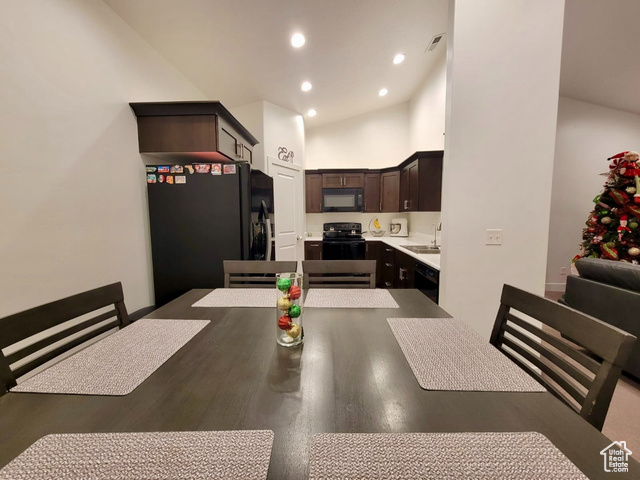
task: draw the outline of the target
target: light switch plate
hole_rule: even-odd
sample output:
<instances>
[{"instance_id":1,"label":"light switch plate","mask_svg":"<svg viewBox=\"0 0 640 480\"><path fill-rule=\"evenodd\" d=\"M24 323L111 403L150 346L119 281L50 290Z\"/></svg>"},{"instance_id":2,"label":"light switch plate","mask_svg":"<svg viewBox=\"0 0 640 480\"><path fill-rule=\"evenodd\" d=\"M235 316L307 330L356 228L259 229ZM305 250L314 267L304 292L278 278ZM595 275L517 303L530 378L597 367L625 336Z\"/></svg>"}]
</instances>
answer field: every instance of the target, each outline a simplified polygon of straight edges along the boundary
<instances>
[{"instance_id":1,"label":"light switch plate","mask_svg":"<svg viewBox=\"0 0 640 480\"><path fill-rule=\"evenodd\" d=\"M501 245L502 243L503 229L486 229L486 245Z\"/></svg>"}]
</instances>

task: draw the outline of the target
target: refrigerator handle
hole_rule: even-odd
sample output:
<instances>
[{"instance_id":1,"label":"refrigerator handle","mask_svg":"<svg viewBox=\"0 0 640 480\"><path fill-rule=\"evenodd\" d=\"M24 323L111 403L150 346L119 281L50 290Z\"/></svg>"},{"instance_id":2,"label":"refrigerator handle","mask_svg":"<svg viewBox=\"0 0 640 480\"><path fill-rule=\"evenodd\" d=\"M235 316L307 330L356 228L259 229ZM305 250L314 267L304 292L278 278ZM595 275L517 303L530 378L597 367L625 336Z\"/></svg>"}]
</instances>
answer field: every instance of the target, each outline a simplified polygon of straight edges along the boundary
<instances>
[{"instance_id":1,"label":"refrigerator handle","mask_svg":"<svg viewBox=\"0 0 640 480\"><path fill-rule=\"evenodd\" d=\"M267 238L266 247L266 251L265 260L269 261L271 260L272 250L272 232L271 221L267 213L267 218L265 219L266 225L266 234Z\"/></svg>"}]
</instances>

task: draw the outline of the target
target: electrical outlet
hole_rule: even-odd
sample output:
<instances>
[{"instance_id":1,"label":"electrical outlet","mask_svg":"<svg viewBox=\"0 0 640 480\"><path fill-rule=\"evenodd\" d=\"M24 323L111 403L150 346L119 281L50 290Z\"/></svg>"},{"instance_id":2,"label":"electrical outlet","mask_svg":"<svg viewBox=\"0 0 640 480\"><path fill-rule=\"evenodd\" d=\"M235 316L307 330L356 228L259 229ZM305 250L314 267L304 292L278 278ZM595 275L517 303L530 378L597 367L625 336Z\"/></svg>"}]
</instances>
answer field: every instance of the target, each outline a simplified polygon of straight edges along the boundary
<instances>
[{"instance_id":1,"label":"electrical outlet","mask_svg":"<svg viewBox=\"0 0 640 480\"><path fill-rule=\"evenodd\" d=\"M503 229L486 229L486 245L501 245L502 241Z\"/></svg>"},{"instance_id":2,"label":"electrical outlet","mask_svg":"<svg viewBox=\"0 0 640 480\"><path fill-rule=\"evenodd\" d=\"M560 275L563 276L567 275L566 274L566 267L561 267L560 271Z\"/></svg>"}]
</instances>

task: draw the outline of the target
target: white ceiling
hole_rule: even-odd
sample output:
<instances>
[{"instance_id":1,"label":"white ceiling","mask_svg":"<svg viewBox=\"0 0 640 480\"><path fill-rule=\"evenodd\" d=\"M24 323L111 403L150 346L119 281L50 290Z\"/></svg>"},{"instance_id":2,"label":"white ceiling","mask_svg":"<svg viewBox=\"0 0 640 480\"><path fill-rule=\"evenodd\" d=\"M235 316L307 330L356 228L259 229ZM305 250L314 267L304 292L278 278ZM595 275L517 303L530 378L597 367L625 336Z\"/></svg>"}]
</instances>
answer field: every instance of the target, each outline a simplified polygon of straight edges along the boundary
<instances>
[{"instance_id":1,"label":"white ceiling","mask_svg":"<svg viewBox=\"0 0 640 480\"><path fill-rule=\"evenodd\" d=\"M443 41L435 52L424 53L433 35L446 32L447 23L447 0L287 0L104 0L111 8L206 95L230 108L261 100L265 100L302 114L314 107L319 112L315 118L304 118L308 128L350 117L409 100L426 76L435 58L445 46ZM306 45L298 50L291 47L290 38L296 30L306 35ZM396 66L390 61L398 51L407 55L403 64ZM313 83L313 90L303 93L299 87L305 79ZM384 86L390 91L386 97L379 97L378 92Z\"/></svg>"},{"instance_id":2,"label":"white ceiling","mask_svg":"<svg viewBox=\"0 0 640 480\"><path fill-rule=\"evenodd\" d=\"M640 114L640 0L566 0L561 73L561 95L609 107Z\"/></svg>"}]
</instances>

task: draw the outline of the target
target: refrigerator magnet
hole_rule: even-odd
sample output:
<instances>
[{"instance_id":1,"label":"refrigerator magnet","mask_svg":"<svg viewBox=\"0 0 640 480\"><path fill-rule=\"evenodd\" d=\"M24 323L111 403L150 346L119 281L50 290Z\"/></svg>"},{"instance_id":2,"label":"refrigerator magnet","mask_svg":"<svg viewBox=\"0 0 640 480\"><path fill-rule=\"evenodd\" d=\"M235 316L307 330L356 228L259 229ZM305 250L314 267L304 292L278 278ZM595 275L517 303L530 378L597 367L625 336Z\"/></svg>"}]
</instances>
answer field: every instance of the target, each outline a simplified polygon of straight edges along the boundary
<instances>
[{"instance_id":1,"label":"refrigerator magnet","mask_svg":"<svg viewBox=\"0 0 640 480\"><path fill-rule=\"evenodd\" d=\"M158 177L158 182L160 183L164 183L165 179L165 176L161 174Z\"/></svg>"},{"instance_id":2,"label":"refrigerator magnet","mask_svg":"<svg viewBox=\"0 0 640 480\"><path fill-rule=\"evenodd\" d=\"M170 173L183 173L184 170L182 166L180 165L174 165L170 167Z\"/></svg>"},{"instance_id":3,"label":"refrigerator magnet","mask_svg":"<svg viewBox=\"0 0 640 480\"><path fill-rule=\"evenodd\" d=\"M195 164L195 171L198 173L206 174L210 173L211 168L211 164Z\"/></svg>"},{"instance_id":4,"label":"refrigerator magnet","mask_svg":"<svg viewBox=\"0 0 640 480\"><path fill-rule=\"evenodd\" d=\"M170 175L167 175L165 178L166 183L169 184L173 184L174 182L174 177Z\"/></svg>"},{"instance_id":5,"label":"refrigerator magnet","mask_svg":"<svg viewBox=\"0 0 640 480\"><path fill-rule=\"evenodd\" d=\"M236 165L234 164L225 164L223 168L223 173L226 174L236 174Z\"/></svg>"},{"instance_id":6,"label":"refrigerator magnet","mask_svg":"<svg viewBox=\"0 0 640 480\"><path fill-rule=\"evenodd\" d=\"M175 183L178 184L186 184L186 176L175 176Z\"/></svg>"},{"instance_id":7,"label":"refrigerator magnet","mask_svg":"<svg viewBox=\"0 0 640 480\"><path fill-rule=\"evenodd\" d=\"M189 174L194 174L194 167L191 165L185 165L185 167L189 172Z\"/></svg>"},{"instance_id":8,"label":"refrigerator magnet","mask_svg":"<svg viewBox=\"0 0 640 480\"><path fill-rule=\"evenodd\" d=\"M158 166L157 169L158 173L169 173L170 171L170 167L168 166Z\"/></svg>"},{"instance_id":9,"label":"refrigerator magnet","mask_svg":"<svg viewBox=\"0 0 640 480\"><path fill-rule=\"evenodd\" d=\"M213 175L221 175L222 173L222 165L220 164L212 164L211 173Z\"/></svg>"},{"instance_id":10,"label":"refrigerator magnet","mask_svg":"<svg viewBox=\"0 0 640 480\"><path fill-rule=\"evenodd\" d=\"M158 167L152 166L147 166L146 168L146 172L148 173L152 173L156 172L157 168Z\"/></svg>"},{"instance_id":11,"label":"refrigerator magnet","mask_svg":"<svg viewBox=\"0 0 640 480\"><path fill-rule=\"evenodd\" d=\"M156 182L156 175L154 174L147 174L147 183L150 184L155 184Z\"/></svg>"}]
</instances>

